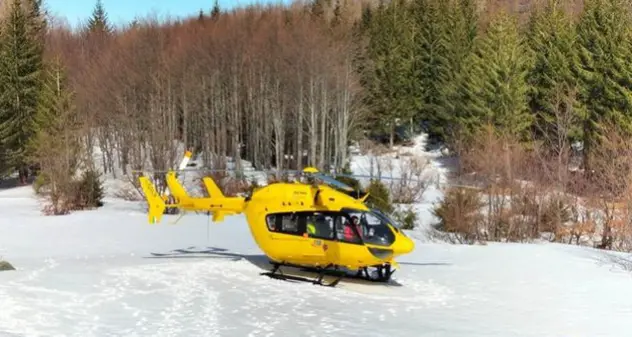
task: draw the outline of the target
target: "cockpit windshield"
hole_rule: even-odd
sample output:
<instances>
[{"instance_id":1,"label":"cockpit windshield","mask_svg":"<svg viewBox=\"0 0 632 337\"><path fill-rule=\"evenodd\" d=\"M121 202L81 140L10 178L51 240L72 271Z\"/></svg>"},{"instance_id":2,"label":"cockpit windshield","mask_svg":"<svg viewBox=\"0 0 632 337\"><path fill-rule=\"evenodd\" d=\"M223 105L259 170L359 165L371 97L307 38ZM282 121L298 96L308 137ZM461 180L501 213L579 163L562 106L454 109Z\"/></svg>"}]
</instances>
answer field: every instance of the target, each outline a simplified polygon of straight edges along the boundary
<instances>
[{"instance_id":1,"label":"cockpit windshield","mask_svg":"<svg viewBox=\"0 0 632 337\"><path fill-rule=\"evenodd\" d=\"M401 233L401 235L406 236L406 235L403 230L402 232L402 227L401 223L400 223L387 215L378 209L372 208L371 211L376 215L380 217L381 217L382 221L386 222L394 227L395 231Z\"/></svg>"},{"instance_id":2,"label":"cockpit windshield","mask_svg":"<svg viewBox=\"0 0 632 337\"><path fill-rule=\"evenodd\" d=\"M386 221L379 215L369 211L370 212L348 209L342 211L347 214L351 218L357 217L360 223L362 240L366 243L376 245L385 246L389 246L395 241L395 236L391 229L388 226Z\"/></svg>"}]
</instances>

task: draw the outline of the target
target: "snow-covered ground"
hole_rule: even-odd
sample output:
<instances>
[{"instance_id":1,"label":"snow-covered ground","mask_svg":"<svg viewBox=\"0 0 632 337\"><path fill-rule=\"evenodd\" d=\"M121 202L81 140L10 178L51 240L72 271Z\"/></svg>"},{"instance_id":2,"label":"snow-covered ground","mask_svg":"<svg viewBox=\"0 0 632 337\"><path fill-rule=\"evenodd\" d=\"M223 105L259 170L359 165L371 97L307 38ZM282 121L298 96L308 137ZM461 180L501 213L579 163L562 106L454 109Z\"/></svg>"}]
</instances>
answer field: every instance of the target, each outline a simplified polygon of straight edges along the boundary
<instances>
[{"instance_id":1,"label":"snow-covered ground","mask_svg":"<svg viewBox=\"0 0 632 337\"><path fill-rule=\"evenodd\" d=\"M626 270L625 256L582 247L554 244L491 244L484 246L462 246L419 241L413 253L400 259L401 269L392 277L403 286L341 284L338 289L275 280L259 275L265 258L252 239L242 216L227 217L224 223L211 223L204 215L188 215L171 225L177 216L166 216L160 225L149 225L141 203L108 198L104 207L94 211L76 212L68 216L48 217L40 215L40 206L29 187L0 190L0 255L17 267L16 271L0 272L0 336L386 336L628 336L632 330L632 273ZM202 254L165 258L153 257L150 252L162 253L190 247L223 249L227 255ZM419 210L425 212L440 196L440 189L427 191ZM356 172L361 169L361 158L353 157L353 167ZM422 221L432 221L421 214Z\"/></svg>"}]
</instances>

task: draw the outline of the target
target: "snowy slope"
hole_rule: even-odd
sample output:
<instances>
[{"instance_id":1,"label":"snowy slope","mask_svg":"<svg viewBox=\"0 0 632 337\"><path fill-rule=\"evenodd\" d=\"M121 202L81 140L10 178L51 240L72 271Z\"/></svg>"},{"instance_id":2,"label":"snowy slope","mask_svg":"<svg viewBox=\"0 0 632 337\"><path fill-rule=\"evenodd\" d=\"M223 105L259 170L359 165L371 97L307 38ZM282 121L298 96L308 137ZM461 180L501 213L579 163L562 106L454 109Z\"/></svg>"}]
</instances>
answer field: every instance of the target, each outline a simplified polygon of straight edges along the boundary
<instances>
[{"instance_id":1,"label":"snowy slope","mask_svg":"<svg viewBox=\"0 0 632 337\"><path fill-rule=\"evenodd\" d=\"M187 215L174 225L177 216L166 216L160 225L148 225L142 204L109 198L103 208L59 217L43 217L30 187L0 190L0 256L11 262L18 270L0 273L0 336L393 336L627 336L632 329L632 274L625 269L632 264L615 258L615 254L582 247L553 244L490 244L486 246L461 246L419 241L413 253L400 259L402 269L392 277L403 286L341 284L339 288L328 288L269 279L259 275L266 260L251 237L243 216L227 217L224 223L214 224L204 215ZM168 258L152 257L151 252L167 252L191 247L224 249L223 254L202 254ZM440 189L428 191L419 209L427 215L429 205L440 197ZM360 158L354 157L354 169L361 169Z\"/></svg>"},{"instance_id":2,"label":"snowy slope","mask_svg":"<svg viewBox=\"0 0 632 337\"><path fill-rule=\"evenodd\" d=\"M335 289L273 280L257 274L262 270L255 263L263 258L249 235L247 226L240 216L229 218L225 223L208 225L206 216L183 217L178 225L170 225L171 216L162 225L150 226L136 204L111 200L102 210L82 212L63 217L43 217L38 214L36 203L28 198L29 188L1 192L0 245L4 257L16 266L17 271L0 273L0 331L13 336L385 336L623 336L632 327L631 274L604 262L607 253L572 246L501 244L474 247L437 244L419 244L413 254L402 259L402 269L393 276L403 287L361 286ZM223 248L246 257L237 261L216 256L185 258L151 258L150 252L163 252L192 246Z\"/></svg>"}]
</instances>

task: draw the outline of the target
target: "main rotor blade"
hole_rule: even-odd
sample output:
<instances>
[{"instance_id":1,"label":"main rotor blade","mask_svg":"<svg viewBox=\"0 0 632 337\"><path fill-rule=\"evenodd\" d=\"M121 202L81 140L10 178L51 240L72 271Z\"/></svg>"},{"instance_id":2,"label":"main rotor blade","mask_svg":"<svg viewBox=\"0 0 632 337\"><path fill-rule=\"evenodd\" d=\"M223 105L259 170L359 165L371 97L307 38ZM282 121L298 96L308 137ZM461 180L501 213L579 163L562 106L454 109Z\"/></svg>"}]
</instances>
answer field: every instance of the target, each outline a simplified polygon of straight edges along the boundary
<instances>
[{"instance_id":1,"label":"main rotor blade","mask_svg":"<svg viewBox=\"0 0 632 337\"><path fill-rule=\"evenodd\" d=\"M315 175L316 178L322 180L327 184L329 184L341 189L351 192L353 192L355 189L348 185L339 181L332 177L321 173L319 173Z\"/></svg>"},{"instance_id":2,"label":"main rotor blade","mask_svg":"<svg viewBox=\"0 0 632 337\"><path fill-rule=\"evenodd\" d=\"M480 188L480 186L465 184L461 184L457 182L440 182L430 177L427 179L418 179L406 177L398 177L357 174L327 173L319 172L313 176L321 180L325 183L332 185L344 190L351 191L356 191L353 187L337 180L336 177L344 177L356 179L383 180L389 181L420 182L431 183L437 186L445 186L469 188ZM133 170L130 172L139 174L152 173L161 173L174 172L178 173L185 172L225 173L232 172L240 174L249 173L255 176L262 173L267 175L288 174L294 175L298 177L304 173L300 170L260 170L256 169L250 170L238 169L215 169L193 168L186 168L182 170L175 169L169 170Z\"/></svg>"}]
</instances>

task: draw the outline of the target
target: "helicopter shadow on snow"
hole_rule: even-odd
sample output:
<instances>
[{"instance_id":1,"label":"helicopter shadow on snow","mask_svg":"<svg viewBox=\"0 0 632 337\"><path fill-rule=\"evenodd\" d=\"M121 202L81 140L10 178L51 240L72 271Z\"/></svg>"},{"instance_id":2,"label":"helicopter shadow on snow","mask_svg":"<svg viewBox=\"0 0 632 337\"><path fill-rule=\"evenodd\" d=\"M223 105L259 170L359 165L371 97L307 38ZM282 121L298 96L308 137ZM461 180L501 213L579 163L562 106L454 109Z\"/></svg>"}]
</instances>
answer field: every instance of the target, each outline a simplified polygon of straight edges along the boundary
<instances>
[{"instance_id":1,"label":"helicopter shadow on snow","mask_svg":"<svg viewBox=\"0 0 632 337\"><path fill-rule=\"evenodd\" d=\"M184 249L177 249L162 253L151 253L151 255L146 258L191 258L198 259L202 258L215 259L225 259L233 261L245 260L257 267L265 271L270 271L273 267L266 255L262 254L242 254L231 252L228 249L216 247L205 247L201 249L194 247L189 247ZM453 263L439 262L398 262L398 264L412 266L449 266Z\"/></svg>"},{"instance_id":2,"label":"helicopter shadow on snow","mask_svg":"<svg viewBox=\"0 0 632 337\"><path fill-rule=\"evenodd\" d=\"M399 265L418 266L451 266L452 264L453 263L441 262L398 262Z\"/></svg>"},{"instance_id":3,"label":"helicopter shadow on snow","mask_svg":"<svg viewBox=\"0 0 632 337\"><path fill-rule=\"evenodd\" d=\"M233 261L245 260L258 267L264 270L270 270L272 267L266 255L262 254L243 254L231 252L227 249L216 247L207 247L201 248L193 247L189 247L184 249L177 249L162 253L150 253L150 256L146 256L145 258L156 258L181 259L179 258L190 259L221 259Z\"/></svg>"}]
</instances>

